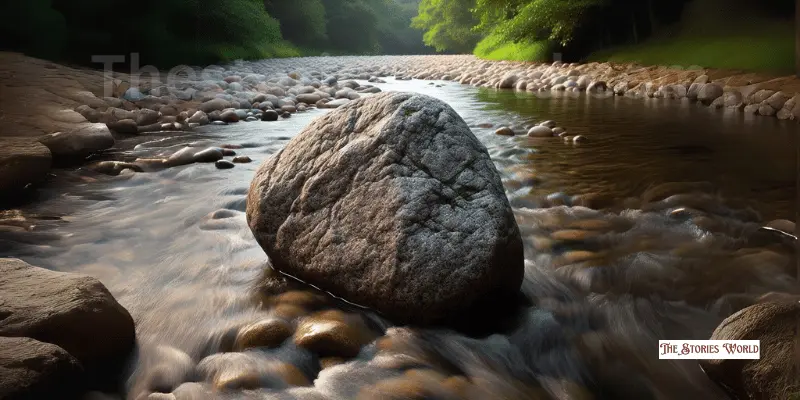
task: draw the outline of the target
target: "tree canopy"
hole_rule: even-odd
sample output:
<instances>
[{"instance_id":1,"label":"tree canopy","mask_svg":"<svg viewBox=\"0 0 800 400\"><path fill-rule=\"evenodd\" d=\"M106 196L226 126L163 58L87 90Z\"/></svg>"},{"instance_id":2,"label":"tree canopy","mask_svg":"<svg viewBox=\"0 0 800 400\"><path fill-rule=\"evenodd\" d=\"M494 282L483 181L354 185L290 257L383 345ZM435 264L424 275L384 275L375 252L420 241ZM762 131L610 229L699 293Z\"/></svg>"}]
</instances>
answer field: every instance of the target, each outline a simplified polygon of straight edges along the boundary
<instances>
[{"instance_id":1,"label":"tree canopy","mask_svg":"<svg viewBox=\"0 0 800 400\"><path fill-rule=\"evenodd\" d=\"M122 0L27 0L3 2L0 7L4 22L0 27L0 48L25 52L31 55L55 60L89 64L93 55L128 55L139 52L142 63L166 67L181 64L203 64L241 59L251 59L323 53L340 54L410 54L430 53L432 49L422 44L422 32L409 27L416 13L420 0L235 0L138 0L133 3Z\"/></svg>"}]
</instances>

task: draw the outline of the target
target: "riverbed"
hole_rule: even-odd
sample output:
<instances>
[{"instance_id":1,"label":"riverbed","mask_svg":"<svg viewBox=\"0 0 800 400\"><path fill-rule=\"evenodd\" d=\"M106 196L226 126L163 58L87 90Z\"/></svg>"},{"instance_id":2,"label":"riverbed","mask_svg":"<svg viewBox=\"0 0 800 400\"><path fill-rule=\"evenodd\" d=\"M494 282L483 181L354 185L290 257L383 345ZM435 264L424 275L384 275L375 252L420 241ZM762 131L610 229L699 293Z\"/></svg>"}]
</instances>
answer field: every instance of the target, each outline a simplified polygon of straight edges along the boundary
<instances>
[{"instance_id":1,"label":"riverbed","mask_svg":"<svg viewBox=\"0 0 800 400\"><path fill-rule=\"evenodd\" d=\"M31 232L0 234L0 256L14 256L44 268L93 275L102 281L136 320L139 349L124 389L126 398L137 399L151 393L175 390L183 382L199 382L198 392L217 384L220 368L242 374L272 374L263 366L276 361L294 366L308 382L294 384L283 374L283 383L229 386L213 396L233 398L354 398L357 393L391 379L425 380L408 374L409 369L431 370L445 377L462 376L479 389L468 398L559 399L591 393L595 399L727 399L694 362L657 360L658 339L707 339L722 319L770 291L800 293L792 272L796 256L781 236L759 236L758 228L771 220L796 218L796 123L732 112L728 113L673 99L599 98L584 94L540 94L471 87L443 81L388 81L374 85L384 90L413 91L432 95L452 105L486 146L502 176L525 241L526 271L523 293L534 305L518 311L514 323L487 330L495 335L474 337L446 330L391 329L392 323L369 311L357 310L328 297L325 307L341 308L360 316L376 337L395 338L389 351L380 341L365 346L356 358L325 369L318 356L290 344L243 358L207 361L210 355L234 353L224 345L232 329L276 315L273 298L286 287L272 284L266 257L245 223L245 195L258 165L281 148L324 109L301 112L275 122L255 122L203 127L192 133L175 132L125 139L99 158L123 160L167 154L185 146L234 146L236 154L250 156L255 162L220 171L211 164L193 164L155 172L104 176L82 169L58 169L37 200L20 208L37 222ZM570 134L588 138L578 145L558 138L505 137L494 133L499 126L509 126L520 132L543 120L553 120ZM414 359L425 367L404 367L403 356ZM392 363L381 356L388 351L395 357ZM443 390L438 398L453 398Z\"/></svg>"}]
</instances>

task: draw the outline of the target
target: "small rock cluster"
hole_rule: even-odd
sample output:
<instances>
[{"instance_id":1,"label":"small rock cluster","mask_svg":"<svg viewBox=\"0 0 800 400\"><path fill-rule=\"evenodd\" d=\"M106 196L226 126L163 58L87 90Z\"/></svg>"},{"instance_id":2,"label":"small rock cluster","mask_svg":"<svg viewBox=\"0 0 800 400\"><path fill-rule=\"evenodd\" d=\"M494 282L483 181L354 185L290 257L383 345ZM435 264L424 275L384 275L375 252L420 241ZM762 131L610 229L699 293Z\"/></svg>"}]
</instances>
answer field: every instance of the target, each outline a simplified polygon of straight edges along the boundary
<instances>
[{"instance_id":1,"label":"small rock cluster","mask_svg":"<svg viewBox=\"0 0 800 400\"><path fill-rule=\"evenodd\" d=\"M537 124L528 128L524 135L528 137L537 138L544 138L557 137L562 138L565 143L572 143L574 144L585 143L588 139L582 135L571 136L564 128L557 126L556 122L549 120ZM495 135L506 136L515 136L518 134L511 128L503 125L495 130Z\"/></svg>"}]
</instances>

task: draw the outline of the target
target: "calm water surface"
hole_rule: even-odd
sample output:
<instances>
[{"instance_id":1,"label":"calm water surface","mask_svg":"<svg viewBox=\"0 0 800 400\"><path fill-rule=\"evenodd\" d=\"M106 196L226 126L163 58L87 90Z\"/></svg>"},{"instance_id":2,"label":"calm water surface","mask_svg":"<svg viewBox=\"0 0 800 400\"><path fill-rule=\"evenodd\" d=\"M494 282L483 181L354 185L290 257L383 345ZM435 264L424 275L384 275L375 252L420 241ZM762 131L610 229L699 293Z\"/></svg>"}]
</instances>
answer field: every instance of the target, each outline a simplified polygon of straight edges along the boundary
<instances>
[{"instance_id":1,"label":"calm water surface","mask_svg":"<svg viewBox=\"0 0 800 400\"><path fill-rule=\"evenodd\" d=\"M704 339L739 303L746 303L771 290L797 292L797 282L788 276L795 256L777 239L752 245L745 239L764 222L778 218L795 219L796 124L709 109L673 100L576 97L548 97L468 87L449 82L438 88L423 81L388 81L382 89L423 92L445 100L464 118L487 147L503 177L526 242L526 279L522 292L539 305L525 310L516 330L477 340L446 331L426 331L414 344L416 351L434 353L502 398L567 398L565 394L586 389L598 398L726 398L692 362L658 361L655 348L658 339ZM231 170L216 170L213 164L198 164L124 177L99 176L87 171L61 171L39 201L23 208L37 224L30 234L0 233L0 256L17 256L33 264L56 270L85 273L98 277L136 318L141 357L134 360L126 394L132 399L152 390L152 377L183 362L162 354L167 345L186 352L196 362L213 352L209 350L227 328L265 317L257 292L267 261L245 224L245 195L256 168L323 111L315 110L273 123L257 122L206 128L199 133L140 137L123 141L105 158L126 159L168 154L186 145L243 145L237 153L254 159ZM357 361L320 372L297 355L288 357L314 380L317 391L333 398L352 398L354 389L393 375L373 373L375 358L366 349ZM523 133L526 125L552 119L569 132L589 138L578 146L558 139L494 136L495 127L508 124ZM644 205L640 198L647 189L665 182L711 182L712 194ZM552 207L552 193L605 197L609 209L602 212L584 208ZM555 233L584 221L606 221L605 233L593 240L561 240ZM671 211L682 206L698 210L702 219L675 218ZM243 392L230 398L278 396L279 389ZM373 316L383 330L392 324ZM221 219L218 210L233 210Z\"/></svg>"}]
</instances>

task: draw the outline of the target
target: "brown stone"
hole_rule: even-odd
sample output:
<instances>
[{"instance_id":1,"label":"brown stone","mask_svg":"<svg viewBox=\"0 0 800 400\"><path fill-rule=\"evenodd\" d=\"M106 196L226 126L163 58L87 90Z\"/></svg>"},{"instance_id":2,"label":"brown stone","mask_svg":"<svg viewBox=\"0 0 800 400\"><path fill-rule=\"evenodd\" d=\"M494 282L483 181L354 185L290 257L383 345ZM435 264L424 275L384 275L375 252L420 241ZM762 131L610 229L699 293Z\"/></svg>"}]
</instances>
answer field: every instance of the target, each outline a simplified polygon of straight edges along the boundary
<instances>
[{"instance_id":1,"label":"brown stone","mask_svg":"<svg viewBox=\"0 0 800 400\"><path fill-rule=\"evenodd\" d=\"M309 316L300 321L294 336L294 340L296 345L307 349L323 357L328 356L336 356L348 358L355 357L360 351L363 346L371 342L377 336L367 328L359 315L346 315L339 311L332 310Z\"/></svg>"},{"instance_id":2,"label":"brown stone","mask_svg":"<svg viewBox=\"0 0 800 400\"><path fill-rule=\"evenodd\" d=\"M708 376L713 380L731 389L735 395L742 399L763 400L788 399L789 395L800 391L800 384L797 380L796 367L800 361L795 351L796 331L800 318L800 303L761 303L744 309L730 316L721 323L711 336L711 340L760 340L760 360L701 360L700 364Z\"/></svg>"},{"instance_id":3,"label":"brown stone","mask_svg":"<svg viewBox=\"0 0 800 400\"><path fill-rule=\"evenodd\" d=\"M237 335L234 346L234 351L242 351L250 348L259 347L275 348L279 346L294 333L291 325L285 320L278 318L272 318L248 325L240 329Z\"/></svg>"}]
</instances>

